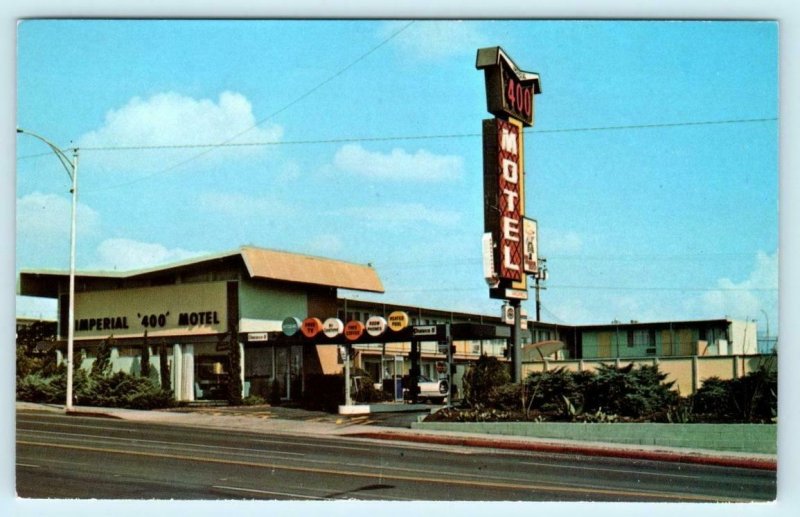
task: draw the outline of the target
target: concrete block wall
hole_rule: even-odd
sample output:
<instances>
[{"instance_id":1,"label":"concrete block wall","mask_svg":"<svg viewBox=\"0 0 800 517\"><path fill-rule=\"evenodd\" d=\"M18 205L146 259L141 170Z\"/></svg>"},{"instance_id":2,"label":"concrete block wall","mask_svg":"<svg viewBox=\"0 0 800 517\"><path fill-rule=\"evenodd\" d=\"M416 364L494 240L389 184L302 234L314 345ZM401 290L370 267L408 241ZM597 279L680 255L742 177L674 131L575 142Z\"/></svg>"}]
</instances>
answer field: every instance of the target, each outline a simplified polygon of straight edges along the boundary
<instances>
[{"instance_id":1,"label":"concrete block wall","mask_svg":"<svg viewBox=\"0 0 800 517\"><path fill-rule=\"evenodd\" d=\"M769 454L777 454L777 425L765 424L671 424L649 423L614 423L608 424L584 423L536 422L421 422L412 424L413 429L529 437L587 442L612 443L742 452Z\"/></svg>"}]
</instances>

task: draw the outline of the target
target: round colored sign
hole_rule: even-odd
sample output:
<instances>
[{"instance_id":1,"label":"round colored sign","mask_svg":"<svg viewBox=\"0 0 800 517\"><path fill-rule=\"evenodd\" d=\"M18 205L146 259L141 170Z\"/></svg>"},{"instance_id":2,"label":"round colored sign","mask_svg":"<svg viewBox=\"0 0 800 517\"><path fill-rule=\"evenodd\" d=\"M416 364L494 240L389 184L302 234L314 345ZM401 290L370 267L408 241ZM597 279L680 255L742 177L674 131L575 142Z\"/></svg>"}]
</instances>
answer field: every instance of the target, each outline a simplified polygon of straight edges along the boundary
<instances>
[{"instance_id":1,"label":"round colored sign","mask_svg":"<svg viewBox=\"0 0 800 517\"><path fill-rule=\"evenodd\" d=\"M292 336L296 334L300 330L302 323L298 318L294 317L288 317L283 320L282 325L282 329L283 333L287 336Z\"/></svg>"},{"instance_id":2,"label":"round colored sign","mask_svg":"<svg viewBox=\"0 0 800 517\"><path fill-rule=\"evenodd\" d=\"M323 325L321 321L318 318L310 317L303 320L300 329L304 336L308 338L312 338L322 331Z\"/></svg>"},{"instance_id":3,"label":"round colored sign","mask_svg":"<svg viewBox=\"0 0 800 517\"><path fill-rule=\"evenodd\" d=\"M384 333L387 327L387 323L386 319L380 316L372 316L367 320L366 325L366 331L371 337L376 337Z\"/></svg>"},{"instance_id":4,"label":"round colored sign","mask_svg":"<svg viewBox=\"0 0 800 517\"><path fill-rule=\"evenodd\" d=\"M356 320L352 320L347 323L344 328L344 333L345 337L349 340L354 341L358 339L364 334L365 328L364 324Z\"/></svg>"},{"instance_id":5,"label":"round colored sign","mask_svg":"<svg viewBox=\"0 0 800 517\"><path fill-rule=\"evenodd\" d=\"M402 311L396 311L389 314L388 319L388 325L391 330L397 332L409 326L410 320L408 314Z\"/></svg>"},{"instance_id":6,"label":"round colored sign","mask_svg":"<svg viewBox=\"0 0 800 517\"><path fill-rule=\"evenodd\" d=\"M324 321L322 329L324 334L329 338L334 338L338 336L343 332L344 328L344 324L340 319L336 318L329 318Z\"/></svg>"}]
</instances>

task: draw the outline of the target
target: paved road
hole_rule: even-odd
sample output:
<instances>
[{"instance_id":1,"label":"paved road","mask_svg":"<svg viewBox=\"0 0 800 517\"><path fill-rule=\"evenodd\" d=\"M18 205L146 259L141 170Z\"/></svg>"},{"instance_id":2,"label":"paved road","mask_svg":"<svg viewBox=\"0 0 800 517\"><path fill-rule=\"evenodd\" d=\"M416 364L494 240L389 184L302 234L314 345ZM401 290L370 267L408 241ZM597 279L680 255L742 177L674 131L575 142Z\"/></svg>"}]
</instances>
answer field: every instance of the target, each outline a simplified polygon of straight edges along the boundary
<instances>
[{"instance_id":1,"label":"paved road","mask_svg":"<svg viewBox=\"0 0 800 517\"><path fill-rule=\"evenodd\" d=\"M384 500L454 500L641 501L737 501L770 500L775 496L775 472L694 465L467 448L407 444L340 437L295 436L167 425L36 412L17 411L17 490L20 497L59 498L328 500L333 499Z\"/></svg>"}]
</instances>

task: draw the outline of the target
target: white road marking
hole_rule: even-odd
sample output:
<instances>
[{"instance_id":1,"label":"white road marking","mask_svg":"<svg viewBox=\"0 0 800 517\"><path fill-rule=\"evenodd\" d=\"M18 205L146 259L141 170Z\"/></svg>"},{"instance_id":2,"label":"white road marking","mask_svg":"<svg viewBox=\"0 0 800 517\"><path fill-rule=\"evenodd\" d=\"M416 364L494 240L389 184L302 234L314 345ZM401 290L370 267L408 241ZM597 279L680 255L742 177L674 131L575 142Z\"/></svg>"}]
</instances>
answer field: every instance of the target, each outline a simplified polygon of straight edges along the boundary
<instances>
[{"instance_id":1,"label":"white road marking","mask_svg":"<svg viewBox=\"0 0 800 517\"><path fill-rule=\"evenodd\" d=\"M270 491L255 489L217 485L212 485L212 488L231 491L237 491L242 492L255 493L264 495L281 496L292 498L297 498L319 500L325 500L326 498L322 497L298 494L284 492Z\"/></svg>"}]
</instances>

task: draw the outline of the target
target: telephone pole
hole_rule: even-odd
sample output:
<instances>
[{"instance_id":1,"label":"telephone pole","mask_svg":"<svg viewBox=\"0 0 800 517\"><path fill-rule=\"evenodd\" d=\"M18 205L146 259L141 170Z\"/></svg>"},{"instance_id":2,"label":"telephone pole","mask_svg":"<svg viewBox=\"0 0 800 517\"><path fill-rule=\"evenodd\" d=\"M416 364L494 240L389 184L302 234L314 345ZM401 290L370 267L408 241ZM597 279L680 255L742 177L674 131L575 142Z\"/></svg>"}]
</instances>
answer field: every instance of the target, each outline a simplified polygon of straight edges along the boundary
<instances>
[{"instance_id":1,"label":"telephone pole","mask_svg":"<svg viewBox=\"0 0 800 517\"><path fill-rule=\"evenodd\" d=\"M539 260L538 268L537 272L532 275L535 281L535 292L536 314L536 321L541 322L541 309L540 290L546 290L546 287L540 286L540 281L542 282L547 280L547 259L542 257Z\"/></svg>"}]
</instances>

